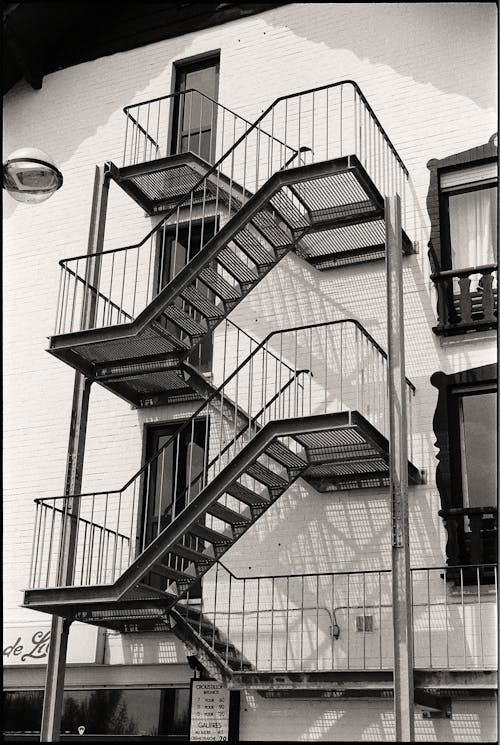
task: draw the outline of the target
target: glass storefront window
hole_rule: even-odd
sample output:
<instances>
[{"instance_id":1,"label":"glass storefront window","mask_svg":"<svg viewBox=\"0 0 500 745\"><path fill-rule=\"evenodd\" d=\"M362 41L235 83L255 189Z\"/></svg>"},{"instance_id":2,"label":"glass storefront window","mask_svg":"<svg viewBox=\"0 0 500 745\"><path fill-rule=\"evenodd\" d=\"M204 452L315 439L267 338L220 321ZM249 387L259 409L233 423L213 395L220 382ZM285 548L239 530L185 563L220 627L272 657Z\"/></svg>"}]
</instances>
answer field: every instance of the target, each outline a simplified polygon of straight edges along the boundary
<instances>
[{"instance_id":1,"label":"glass storefront window","mask_svg":"<svg viewBox=\"0 0 500 745\"><path fill-rule=\"evenodd\" d=\"M169 736L187 740L189 732L189 689L96 689L86 690L65 691L64 697L61 734L78 734L78 727L84 725L86 735ZM40 733L43 698L43 691L18 691L4 693L3 733Z\"/></svg>"}]
</instances>

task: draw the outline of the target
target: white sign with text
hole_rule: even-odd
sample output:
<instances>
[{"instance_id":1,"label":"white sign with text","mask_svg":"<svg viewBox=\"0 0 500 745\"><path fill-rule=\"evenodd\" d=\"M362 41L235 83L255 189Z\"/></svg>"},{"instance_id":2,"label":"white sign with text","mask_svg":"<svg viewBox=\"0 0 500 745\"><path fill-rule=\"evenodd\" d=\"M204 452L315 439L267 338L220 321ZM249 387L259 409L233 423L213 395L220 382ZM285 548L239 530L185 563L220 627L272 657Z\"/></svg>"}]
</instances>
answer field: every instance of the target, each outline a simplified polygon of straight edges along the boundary
<instances>
[{"instance_id":1,"label":"white sign with text","mask_svg":"<svg viewBox=\"0 0 500 745\"><path fill-rule=\"evenodd\" d=\"M229 690L217 681L205 680L193 680L191 684L191 718L190 741L227 741L229 730Z\"/></svg>"}]
</instances>

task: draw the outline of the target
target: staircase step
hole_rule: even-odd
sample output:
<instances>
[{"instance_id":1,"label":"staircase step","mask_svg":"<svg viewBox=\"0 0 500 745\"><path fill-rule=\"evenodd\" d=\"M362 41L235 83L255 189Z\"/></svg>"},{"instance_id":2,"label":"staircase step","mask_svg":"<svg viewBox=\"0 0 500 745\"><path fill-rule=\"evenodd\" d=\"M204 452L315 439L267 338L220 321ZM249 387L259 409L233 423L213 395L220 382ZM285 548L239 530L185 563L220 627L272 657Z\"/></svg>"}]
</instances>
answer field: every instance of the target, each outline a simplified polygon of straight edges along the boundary
<instances>
[{"instance_id":1,"label":"staircase step","mask_svg":"<svg viewBox=\"0 0 500 745\"><path fill-rule=\"evenodd\" d=\"M208 541L214 545L226 545L232 543L232 538L228 536L211 529L204 525L196 522L189 527L189 533L202 539Z\"/></svg>"},{"instance_id":2,"label":"staircase step","mask_svg":"<svg viewBox=\"0 0 500 745\"><path fill-rule=\"evenodd\" d=\"M221 264L241 285L246 285L256 283L259 279L258 275L243 262L234 252L231 248L226 247L217 254L217 262Z\"/></svg>"},{"instance_id":3,"label":"staircase step","mask_svg":"<svg viewBox=\"0 0 500 745\"><path fill-rule=\"evenodd\" d=\"M215 501L207 510L213 516L233 526L246 526L251 524L251 519Z\"/></svg>"},{"instance_id":4,"label":"staircase step","mask_svg":"<svg viewBox=\"0 0 500 745\"><path fill-rule=\"evenodd\" d=\"M224 302L233 302L237 301L241 298L241 294L236 287L233 286L228 282L214 269L210 267L205 267L197 277Z\"/></svg>"},{"instance_id":5,"label":"staircase step","mask_svg":"<svg viewBox=\"0 0 500 745\"><path fill-rule=\"evenodd\" d=\"M282 229L277 219L268 210L261 210L251 220L252 223L274 247L279 246L283 247L291 244L292 240L291 236Z\"/></svg>"},{"instance_id":6,"label":"staircase step","mask_svg":"<svg viewBox=\"0 0 500 745\"><path fill-rule=\"evenodd\" d=\"M284 466L291 471L300 471L307 467L308 463L297 455L290 449L277 440L274 440L265 450L266 455L267 455Z\"/></svg>"},{"instance_id":7,"label":"staircase step","mask_svg":"<svg viewBox=\"0 0 500 745\"><path fill-rule=\"evenodd\" d=\"M152 567L150 571L161 576L173 581L181 583L192 583L198 580L198 577L172 568L161 563L157 563Z\"/></svg>"},{"instance_id":8,"label":"staircase step","mask_svg":"<svg viewBox=\"0 0 500 745\"><path fill-rule=\"evenodd\" d=\"M190 285L181 292L181 297L188 302L208 320L215 320L225 315L223 309L216 306L201 292L194 285Z\"/></svg>"},{"instance_id":9,"label":"staircase step","mask_svg":"<svg viewBox=\"0 0 500 745\"><path fill-rule=\"evenodd\" d=\"M122 599L122 600L145 599L151 598L152 599L163 598L166 600L171 600L176 597L173 593L151 586L144 582L140 582L138 585L130 589Z\"/></svg>"},{"instance_id":10,"label":"staircase step","mask_svg":"<svg viewBox=\"0 0 500 745\"><path fill-rule=\"evenodd\" d=\"M257 461L245 469L245 473L254 478L266 486L269 490L271 492L278 490L283 491L289 486L289 482L266 467Z\"/></svg>"},{"instance_id":11,"label":"staircase step","mask_svg":"<svg viewBox=\"0 0 500 745\"><path fill-rule=\"evenodd\" d=\"M270 205L274 207L283 219L287 222L291 229L306 228L310 225L306 215L301 212L291 198L286 193L283 188L270 199ZM305 212L305 207L302 208Z\"/></svg>"},{"instance_id":12,"label":"staircase step","mask_svg":"<svg viewBox=\"0 0 500 745\"><path fill-rule=\"evenodd\" d=\"M207 328L196 321L190 316L173 304L166 307L162 313L190 337L203 337L207 332Z\"/></svg>"},{"instance_id":13,"label":"staircase step","mask_svg":"<svg viewBox=\"0 0 500 745\"><path fill-rule=\"evenodd\" d=\"M269 504L269 499L263 495L258 494L237 482L235 482L225 489L227 493L242 502L243 502L251 507L262 507Z\"/></svg>"},{"instance_id":14,"label":"staircase step","mask_svg":"<svg viewBox=\"0 0 500 745\"><path fill-rule=\"evenodd\" d=\"M177 543L170 547L169 552L174 555L190 561L195 564L199 564L208 565L213 564L216 560L215 558L203 553L196 551L181 544Z\"/></svg>"},{"instance_id":15,"label":"staircase step","mask_svg":"<svg viewBox=\"0 0 500 745\"><path fill-rule=\"evenodd\" d=\"M276 257L260 243L256 236L247 229L243 229L234 236L233 241L253 262L260 266L273 266L276 262Z\"/></svg>"}]
</instances>

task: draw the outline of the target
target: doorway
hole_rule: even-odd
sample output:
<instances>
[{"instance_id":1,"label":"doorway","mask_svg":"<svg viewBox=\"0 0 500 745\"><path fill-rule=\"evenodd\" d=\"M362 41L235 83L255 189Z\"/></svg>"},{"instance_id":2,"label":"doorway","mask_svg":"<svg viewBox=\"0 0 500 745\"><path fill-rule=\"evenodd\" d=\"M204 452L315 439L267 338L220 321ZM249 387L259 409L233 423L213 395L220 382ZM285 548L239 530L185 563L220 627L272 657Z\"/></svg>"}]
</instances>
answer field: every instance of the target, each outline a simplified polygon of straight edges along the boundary
<instances>
[{"instance_id":1,"label":"doorway","mask_svg":"<svg viewBox=\"0 0 500 745\"><path fill-rule=\"evenodd\" d=\"M174 92L178 94L174 99L172 121L170 154L193 152L212 165L215 161L218 89L219 85L219 53L195 59L174 63Z\"/></svg>"}]
</instances>

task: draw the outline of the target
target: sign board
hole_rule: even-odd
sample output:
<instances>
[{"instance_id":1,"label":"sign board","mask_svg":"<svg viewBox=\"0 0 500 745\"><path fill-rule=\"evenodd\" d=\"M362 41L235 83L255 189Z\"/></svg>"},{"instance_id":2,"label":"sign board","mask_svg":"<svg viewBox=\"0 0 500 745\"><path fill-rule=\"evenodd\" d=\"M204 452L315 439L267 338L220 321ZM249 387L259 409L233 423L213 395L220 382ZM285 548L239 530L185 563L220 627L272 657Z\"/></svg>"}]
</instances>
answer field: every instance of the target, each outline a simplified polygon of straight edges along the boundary
<instances>
[{"instance_id":1,"label":"sign board","mask_svg":"<svg viewBox=\"0 0 500 745\"><path fill-rule=\"evenodd\" d=\"M190 741L228 741L229 725L229 690L220 683L214 680L191 680L191 712Z\"/></svg>"},{"instance_id":2,"label":"sign board","mask_svg":"<svg viewBox=\"0 0 500 745\"><path fill-rule=\"evenodd\" d=\"M7 624L4 629L3 644L3 666L18 665L46 665L50 643L51 627L50 623L38 622L16 626ZM98 627L76 623L71 626L68 644L67 663L96 663L99 652L99 631Z\"/></svg>"}]
</instances>

